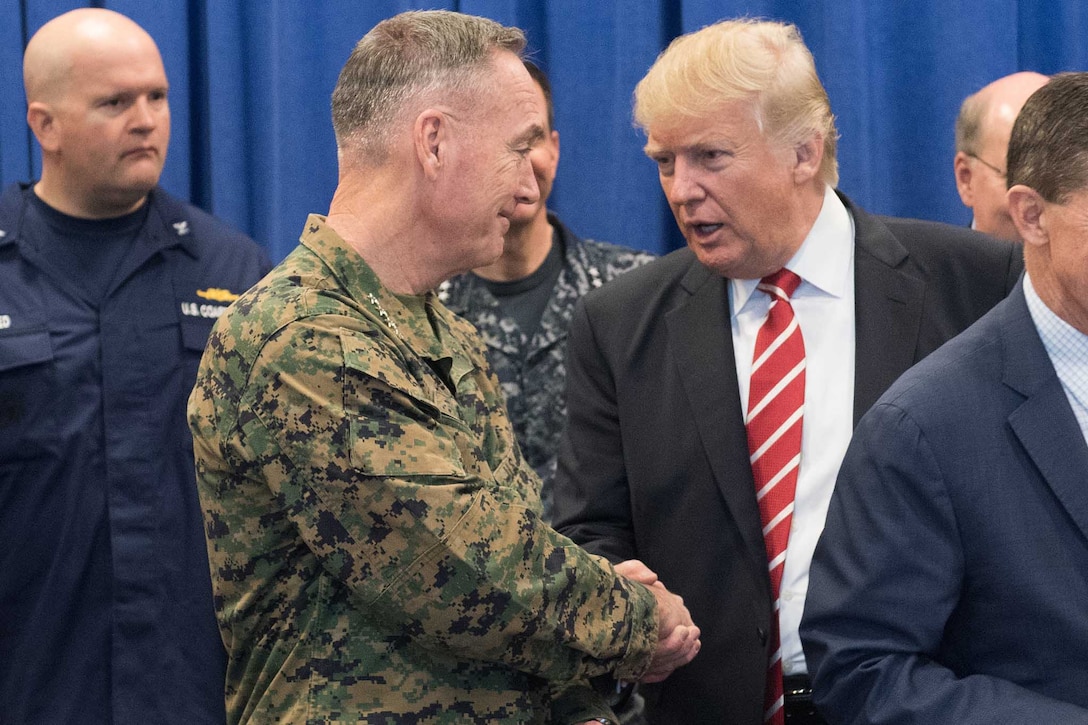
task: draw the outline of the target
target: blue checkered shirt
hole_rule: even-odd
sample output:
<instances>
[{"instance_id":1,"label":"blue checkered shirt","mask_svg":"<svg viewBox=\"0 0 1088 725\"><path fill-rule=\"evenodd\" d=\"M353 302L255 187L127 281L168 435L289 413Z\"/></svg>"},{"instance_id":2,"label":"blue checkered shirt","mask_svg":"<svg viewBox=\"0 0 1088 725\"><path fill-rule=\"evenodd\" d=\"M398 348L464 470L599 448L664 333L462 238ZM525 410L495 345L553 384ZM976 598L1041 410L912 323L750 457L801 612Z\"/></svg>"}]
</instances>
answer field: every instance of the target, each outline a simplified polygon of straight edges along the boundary
<instances>
[{"instance_id":1,"label":"blue checkered shirt","mask_svg":"<svg viewBox=\"0 0 1088 725\"><path fill-rule=\"evenodd\" d=\"M1025 274L1024 289L1030 314L1071 406L1083 434L1088 442L1088 335L1075 328L1052 311L1039 297L1032 284L1029 276Z\"/></svg>"}]
</instances>

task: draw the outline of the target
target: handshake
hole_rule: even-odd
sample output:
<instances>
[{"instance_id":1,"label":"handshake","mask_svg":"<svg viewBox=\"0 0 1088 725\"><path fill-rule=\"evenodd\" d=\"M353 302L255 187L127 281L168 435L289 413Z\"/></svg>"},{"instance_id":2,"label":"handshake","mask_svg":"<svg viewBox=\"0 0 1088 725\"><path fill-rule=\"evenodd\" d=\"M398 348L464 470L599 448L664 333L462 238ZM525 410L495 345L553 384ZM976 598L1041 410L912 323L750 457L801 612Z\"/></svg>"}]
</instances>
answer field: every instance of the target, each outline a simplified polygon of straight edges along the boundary
<instances>
[{"instance_id":1,"label":"handshake","mask_svg":"<svg viewBox=\"0 0 1088 725\"><path fill-rule=\"evenodd\" d=\"M657 599L658 629L658 643L649 668L639 680L645 683L656 683L664 680L677 668L689 663L699 651L701 645L699 628L695 626L681 597L668 591L654 572L639 560L628 560L615 565L615 571L626 578L647 586Z\"/></svg>"}]
</instances>

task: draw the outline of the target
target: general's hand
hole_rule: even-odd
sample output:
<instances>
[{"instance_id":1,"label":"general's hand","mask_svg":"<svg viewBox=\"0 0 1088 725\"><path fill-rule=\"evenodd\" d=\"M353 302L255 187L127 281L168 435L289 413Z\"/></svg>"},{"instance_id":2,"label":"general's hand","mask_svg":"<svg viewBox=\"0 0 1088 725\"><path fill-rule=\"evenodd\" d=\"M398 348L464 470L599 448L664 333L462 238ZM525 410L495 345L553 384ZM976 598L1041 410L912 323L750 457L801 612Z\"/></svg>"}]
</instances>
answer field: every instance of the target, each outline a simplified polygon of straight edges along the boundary
<instances>
[{"instance_id":1,"label":"general's hand","mask_svg":"<svg viewBox=\"0 0 1088 725\"><path fill-rule=\"evenodd\" d=\"M675 669L688 663L695 657L701 647L700 630L692 621L689 613L680 597L668 591L662 583L658 581L648 587L657 599L659 641L649 669L639 681L647 683L659 682L667 678Z\"/></svg>"}]
</instances>

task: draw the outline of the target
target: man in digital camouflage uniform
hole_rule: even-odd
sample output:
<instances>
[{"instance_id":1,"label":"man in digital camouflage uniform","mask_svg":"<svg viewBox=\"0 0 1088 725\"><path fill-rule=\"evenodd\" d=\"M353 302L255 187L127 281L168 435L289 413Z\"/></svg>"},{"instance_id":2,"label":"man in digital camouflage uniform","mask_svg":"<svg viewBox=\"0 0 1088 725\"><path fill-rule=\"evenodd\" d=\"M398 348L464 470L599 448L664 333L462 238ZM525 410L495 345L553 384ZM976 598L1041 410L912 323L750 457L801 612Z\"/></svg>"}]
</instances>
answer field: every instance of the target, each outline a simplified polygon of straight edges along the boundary
<instances>
[{"instance_id":1,"label":"man in digital camouflage uniform","mask_svg":"<svg viewBox=\"0 0 1088 725\"><path fill-rule=\"evenodd\" d=\"M487 347L488 357L500 381L515 434L526 459L542 480L541 494L545 520L551 521L552 481L555 475L557 451L566 413L564 397L566 376L565 363L567 333L575 304L583 295L626 271L654 259L647 253L591 239L579 239L545 206L556 176L560 147L559 132L554 129L554 109L550 83L542 71L530 61L524 61L547 113L547 132L528 155L541 194L535 203L518 205L511 217L502 257L492 263L445 282L439 290L440 299L452 310L476 325Z\"/></svg>"},{"instance_id":2,"label":"man in digital camouflage uniform","mask_svg":"<svg viewBox=\"0 0 1088 725\"><path fill-rule=\"evenodd\" d=\"M521 31L453 12L404 12L376 26L356 47L341 74L332 100L341 176L327 217L310 216L297 250L218 320L189 403L219 622L228 653L226 700L229 722L510 723L583 723L613 716L584 681L608 671L625 680L658 681L697 654L700 636L682 604L635 561L612 566L586 553L542 523L537 479L516 446L498 385L474 328L444 308L432 292L442 280L497 259L516 204L535 202L539 192L527 157L547 123L519 54L525 42Z\"/></svg>"}]
</instances>

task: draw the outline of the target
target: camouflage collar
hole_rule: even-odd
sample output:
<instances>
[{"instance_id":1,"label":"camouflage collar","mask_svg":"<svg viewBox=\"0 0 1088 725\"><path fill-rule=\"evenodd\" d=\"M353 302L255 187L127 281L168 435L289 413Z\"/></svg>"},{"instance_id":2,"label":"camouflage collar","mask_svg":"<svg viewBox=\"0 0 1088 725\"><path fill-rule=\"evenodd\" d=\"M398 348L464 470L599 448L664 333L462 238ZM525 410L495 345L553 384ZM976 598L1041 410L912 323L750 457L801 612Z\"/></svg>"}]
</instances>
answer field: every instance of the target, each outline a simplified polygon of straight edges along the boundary
<instances>
[{"instance_id":1,"label":"camouflage collar","mask_svg":"<svg viewBox=\"0 0 1088 725\"><path fill-rule=\"evenodd\" d=\"M438 339L428 318L412 311L392 292L386 288L364 258L339 236L322 215L310 214L299 242L318 257L332 273L343 290L380 325L388 330L389 335L401 341L419 355L435 360L452 357L440 341L449 339L449 321L441 314L435 314ZM435 307L434 293L428 292L423 302L430 310Z\"/></svg>"}]
</instances>

